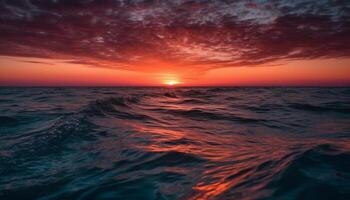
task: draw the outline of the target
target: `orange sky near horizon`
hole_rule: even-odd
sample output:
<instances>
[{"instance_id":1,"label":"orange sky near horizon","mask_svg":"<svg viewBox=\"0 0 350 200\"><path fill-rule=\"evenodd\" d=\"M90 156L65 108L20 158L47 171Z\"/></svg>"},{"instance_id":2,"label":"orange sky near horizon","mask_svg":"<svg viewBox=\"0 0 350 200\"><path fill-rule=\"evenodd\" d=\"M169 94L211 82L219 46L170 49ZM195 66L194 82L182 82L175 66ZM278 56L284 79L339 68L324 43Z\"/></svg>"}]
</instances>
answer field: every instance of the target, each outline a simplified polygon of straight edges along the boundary
<instances>
[{"instance_id":1,"label":"orange sky near horizon","mask_svg":"<svg viewBox=\"0 0 350 200\"><path fill-rule=\"evenodd\" d=\"M151 1L147 0L129 1L104 1L90 0L86 1L7 1L0 3L0 86L156 86L167 85L190 86L350 86L350 12L345 12L350 1L283 1L239 0L235 1L219 0L215 1L203 0Z\"/></svg>"},{"instance_id":2,"label":"orange sky near horizon","mask_svg":"<svg viewBox=\"0 0 350 200\"><path fill-rule=\"evenodd\" d=\"M81 64L71 64L58 60L11 57L0 57L0 85L3 86L160 86L169 84L175 84L181 86L350 86L350 59L324 59L306 60L280 61L268 64L252 67L228 67L222 68L218 67L211 70L196 71L194 66L192 70L183 70L183 67L173 67L168 71L160 66L155 67L154 71L146 71L148 72L86 66Z\"/></svg>"}]
</instances>

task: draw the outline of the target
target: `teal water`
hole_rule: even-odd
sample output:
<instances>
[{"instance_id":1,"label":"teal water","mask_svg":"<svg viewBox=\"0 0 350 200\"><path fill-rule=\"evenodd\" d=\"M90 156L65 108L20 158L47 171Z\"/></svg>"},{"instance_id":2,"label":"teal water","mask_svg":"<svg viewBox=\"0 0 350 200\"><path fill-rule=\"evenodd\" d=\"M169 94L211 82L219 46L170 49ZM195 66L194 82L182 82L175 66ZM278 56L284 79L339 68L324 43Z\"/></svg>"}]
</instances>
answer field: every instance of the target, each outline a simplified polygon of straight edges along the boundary
<instances>
[{"instance_id":1,"label":"teal water","mask_svg":"<svg viewBox=\"0 0 350 200\"><path fill-rule=\"evenodd\" d=\"M350 88L344 88L0 88L0 199L182 199L350 199Z\"/></svg>"}]
</instances>

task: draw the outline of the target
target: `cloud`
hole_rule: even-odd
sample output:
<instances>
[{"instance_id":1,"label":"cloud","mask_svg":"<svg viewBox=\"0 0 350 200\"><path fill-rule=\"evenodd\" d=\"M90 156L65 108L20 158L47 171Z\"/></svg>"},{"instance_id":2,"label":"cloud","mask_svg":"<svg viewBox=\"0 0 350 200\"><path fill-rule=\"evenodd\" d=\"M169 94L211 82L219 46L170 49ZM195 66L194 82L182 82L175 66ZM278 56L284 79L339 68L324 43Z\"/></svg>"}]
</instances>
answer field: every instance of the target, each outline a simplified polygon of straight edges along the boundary
<instances>
[{"instance_id":1,"label":"cloud","mask_svg":"<svg viewBox=\"0 0 350 200\"><path fill-rule=\"evenodd\" d=\"M232 66L249 66L263 64L278 60L350 57L350 3L346 0L298 0L292 1L282 0L278 1L258 0L243 1L239 0L174 0L170 1L144 0L107 0L103 1L95 0L53 0L49 1L37 0L1 0L0 5L0 55L26 57L64 59L70 62L100 67L105 67L141 71L150 71L165 68L173 68L179 70L194 69L200 71L216 68Z\"/></svg>"},{"instance_id":2,"label":"cloud","mask_svg":"<svg viewBox=\"0 0 350 200\"><path fill-rule=\"evenodd\" d=\"M34 64L38 64L51 65L55 65L53 63L47 62L38 61L26 60L18 60L21 62Z\"/></svg>"}]
</instances>

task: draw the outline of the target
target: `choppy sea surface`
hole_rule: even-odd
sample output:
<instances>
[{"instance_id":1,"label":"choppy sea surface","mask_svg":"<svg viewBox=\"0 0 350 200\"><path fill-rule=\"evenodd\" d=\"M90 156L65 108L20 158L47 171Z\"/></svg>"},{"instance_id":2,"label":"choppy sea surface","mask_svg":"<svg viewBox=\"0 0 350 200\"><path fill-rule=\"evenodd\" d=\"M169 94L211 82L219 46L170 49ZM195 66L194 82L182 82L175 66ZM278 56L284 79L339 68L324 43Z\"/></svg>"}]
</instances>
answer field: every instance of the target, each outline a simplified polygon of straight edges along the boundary
<instances>
[{"instance_id":1,"label":"choppy sea surface","mask_svg":"<svg viewBox=\"0 0 350 200\"><path fill-rule=\"evenodd\" d=\"M38 199L42 200L55 199L142 199L149 200L178 199L182 200L203 199L276 199L280 200L305 199L341 199L346 200L350 199L350 88L0 88L0 199Z\"/></svg>"}]
</instances>

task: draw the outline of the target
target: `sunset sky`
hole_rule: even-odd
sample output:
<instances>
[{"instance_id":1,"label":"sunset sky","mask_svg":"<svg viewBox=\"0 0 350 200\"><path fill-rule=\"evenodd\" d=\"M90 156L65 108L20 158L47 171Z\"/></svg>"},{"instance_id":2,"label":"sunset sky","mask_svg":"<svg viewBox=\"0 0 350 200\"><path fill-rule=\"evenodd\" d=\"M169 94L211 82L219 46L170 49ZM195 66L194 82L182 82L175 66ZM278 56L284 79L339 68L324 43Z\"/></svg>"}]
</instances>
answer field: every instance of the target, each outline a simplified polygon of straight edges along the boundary
<instances>
[{"instance_id":1,"label":"sunset sky","mask_svg":"<svg viewBox=\"0 0 350 200\"><path fill-rule=\"evenodd\" d=\"M298 85L350 86L350 0L281 0L277 1L259 0L219 0L215 1L205 0L75 0L2 0L0 4L0 85L25 86L116 86L133 85L148 86L168 84L210 86Z\"/></svg>"}]
</instances>

